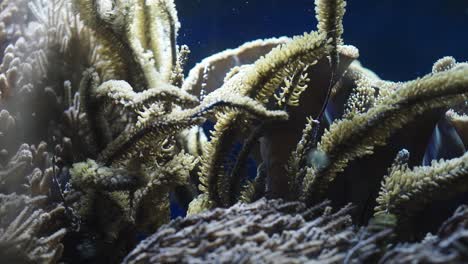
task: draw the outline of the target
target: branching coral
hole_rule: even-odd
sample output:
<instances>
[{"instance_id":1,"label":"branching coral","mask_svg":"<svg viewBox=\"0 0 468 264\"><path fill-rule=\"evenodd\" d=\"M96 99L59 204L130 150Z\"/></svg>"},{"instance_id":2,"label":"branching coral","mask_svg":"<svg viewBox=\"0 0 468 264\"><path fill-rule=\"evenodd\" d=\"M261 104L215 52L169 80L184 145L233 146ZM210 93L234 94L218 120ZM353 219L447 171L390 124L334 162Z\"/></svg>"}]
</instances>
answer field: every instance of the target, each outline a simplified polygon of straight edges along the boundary
<instances>
[{"instance_id":1,"label":"branching coral","mask_svg":"<svg viewBox=\"0 0 468 264\"><path fill-rule=\"evenodd\" d=\"M453 191L450 195L455 195L456 193L465 191L466 186L467 174L466 160L467 154L461 157L448 160L434 161L430 166L416 167L412 169L408 168L407 164L398 162L391 167L390 174L385 178L380 195L377 199L379 206L375 208L377 214L381 213L406 214L410 214L419 209L425 204L441 196L448 197L444 189L449 189Z\"/></svg>"},{"instance_id":2,"label":"branching coral","mask_svg":"<svg viewBox=\"0 0 468 264\"><path fill-rule=\"evenodd\" d=\"M467 224L467 209L466 205L463 205L458 208L454 214L441 225L436 235L428 234L426 238L419 243L409 244L400 244L385 254L382 258L379 263L406 263L410 262L423 263L462 263L467 261L466 248Z\"/></svg>"},{"instance_id":3,"label":"branching coral","mask_svg":"<svg viewBox=\"0 0 468 264\"><path fill-rule=\"evenodd\" d=\"M125 258L124 263L184 263L207 262L230 263L338 263L346 260L350 263L357 263L372 259L373 254L379 251L378 243L383 234L369 236L357 234L351 226L351 219L348 213L352 207L345 207L336 212L332 212L326 202L311 208L306 208L304 204L296 202L284 202L280 200L268 200L262 199L250 204L237 204L227 209L216 209L182 219L178 219L163 227L156 233L145 240ZM348 251L360 243L360 248L356 247L355 254L348 256Z\"/></svg>"},{"instance_id":4,"label":"branching coral","mask_svg":"<svg viewBox=\"0 0 468 264\"><path fill-rule=\"evenodd\" d=\"M117 12L115 17L110 20L107 2L77 1L77 7L86 19L88 24L98 31L103 30L109 31L108 37L117 40L130 51L128 62L141 73L145 81L141 82L111 80L100 84L99 76L91 71L85 71L80 90L81 103L88 119L93 137L98 146L98 154L95 161L89 160L83 163L76 163L71 170L71 183L74 188L85 194L87 198L77 204L78 210L86 219L90 219L100 203L92 202L98 199L107 199L117 211L114 228L107 230L103 227L105 237L118 238L120 232L129 228L142 232L153 232L159 225L169 220L168 193L176 186L186 184L188 176L198 159L183 151L184 146L179 145L176 140L177 134L182 130L203 122L205 116L224 109L239 109L251 116L286 119L287 115L280 111L270 111L249 97L223 90L219 90L207 96L201 101L174 85L182 63L178 63L179 54L175 44L178 24L172 1L121 3L128 7ZM116 137L112 138L105 116L105 105L120 107L133 123L128 123L127 127ZM157 12L146 12L143 5L154 7ZM116 23L122 18L127 24ZM150 32L150 36L144 36L143 31ZM152 28L158 24L163 28ZM142 23L147 19L150 23ZM171 64L167 64L169 57Z\"/></svg>"},{"instance_id":5,"label":"branching coral","mask_svg":"<svg viewBox=\"0 0 468 264\"><path fill-rule=\"evenodd\" d=\"M372 153L374 146L384 144L393 131L400 128L418 116L435 109L448 105L456 105L467 100L467 77L468 67L461 66L452 70L436 74L402 85L398 90L382 99L365 113L334 123L321 139L318 150L324 153L329 159L329 165L313 174L306 184L306 193L311 193L310 189L315 189L313 195L320 195L320 188L326 188L326 181L332 181L337 173L343 170L349 161Z\"/></svg>"},{"instance_id":6,"label":"branching coral","mask_svg":"<svg viewBox=\"0 0 468 264\"><path fill-rule=\"evenodd\" d=\"M2 41L2 62L0 66L1 92L1 126L0 147L2 155L1 164L1 193L6 194L16 193L26 195L34 200L39 196L42 203L35 203L33 219L42 214L40 210L48 210L60 203L64 203L63 189L69 177L68 169L75 160L90 155L93 149L85 145L93 144L84 116L80 111L77 99L77 88L81 78L81 71L93 65L104 79L113 78L121 72L113 71L122 65L106 51L104 47L98 44L94 33L84 26L80 18L72 13L69 1L3 1L0 10L5 31ZM49 232L58 246L65 230L55 236L52 232L52 219L43 217L40 227L45 238ZM45 263L58 261L63 249L51 250L47 258L32 261ZM75 225L71 209L66 204L66 221L58 222L64 227L71 227ZM36 248L24 248L26 254L42 254ZM22 247L12 240L12 247ZM25 214L32 212L32 206ZM80 139L84 144L78 144Z\"/></svg>"},{"instance_id":7,"label":"branching coral","mask_svg":"<svg viewBox=\"0 0 468 264\"><path fill-rule=\"evenodd\" d=\"M23 195L10 194L6 195L0 194L0 220L0 256L2 260L7 263L53 263L58 261L63 251L63 246L60 242L66 232L64 228L52 231L52 227L49 222L58 222L57 218L63 213L64 207L57 207L47 211L40 209L45 202L46 196L38 196L33 198Z\"/></svg>"},{"instance_id":8,"label":"branching coral","mask_svg":"<svg viewBox=\"0 0 468 264\"><path fill-rule=\"evenodd\" d=\"M189 52L188 47L176 45L179 23L173 0L36 0L32 2L7 0L0 4L0 108L0 194L8 201L0 213L7 215L0 237L0 246L8 249L9 255L28 241L24 254L18 255L23 261L57 262L62 252L61 242L66 228L64 262L118 262L135 246L140 235L149 235L170 220L170 194L185 192L182 198L174 195L191 214L202 213L174 221L143 242L125 259L129 263L206 261L271 262L346 262L375 261L387 251L383 261L401 253L398 247L391 249L393 239L417 238L422 231L410 225L432 203L447 199L446 192L456 199L468 191L466 170L468 75L468 65L447 56L436 62L430 74L412 81L396 83L382 80L355 60L360 56L357 48L346 45L342 37L346 2L342 0L316 0L317 30L300 36L256 40L206 58L192 69L184 81L183 68ZM436 152L431 150L430 139L440 137L443 126L450 128L445 137L457 150L458 154L423 167L444 150L439 140ZM258 168L256 179L249 179L245 169L247 161L253 157ZM207 138L202 128L206 120L214 122L214 129ZM333 214L322 202L327 197L340 210ZM53 220L59 212L63 213L62 222ZM355 224L367 226L359 229L351 224L352 217ZM388 228L396 228L392 237ZM22 234L17 240L11 234ZM444 247L442 242L431 246ZM349 201L355 205L350 212Z\"/></svg>"}]
</instances>

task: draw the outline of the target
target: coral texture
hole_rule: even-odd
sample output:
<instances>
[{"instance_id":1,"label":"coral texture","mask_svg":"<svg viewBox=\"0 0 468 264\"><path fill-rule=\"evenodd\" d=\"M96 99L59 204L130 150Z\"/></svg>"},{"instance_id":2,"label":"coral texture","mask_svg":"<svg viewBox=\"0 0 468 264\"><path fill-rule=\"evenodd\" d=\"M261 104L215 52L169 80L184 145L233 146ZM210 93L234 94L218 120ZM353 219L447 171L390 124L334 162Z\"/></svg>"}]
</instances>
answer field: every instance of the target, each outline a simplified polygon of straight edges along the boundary
<instances>
[{"instance_id":1,"label":"coral texture","mask_svg":"<svg viewBox=\"0 0 468 264\"><path fill-rule=\"evenodd\" d=\"M334 213L326 202L310 208L299 202L284 202L280 200L271 200L261 199L251 204L237 204L227 209L216 209L182 219L176 219L142 242L126 257L123 263L204 263L208 262L225 263L337 263L345 261L352 263L359 263L371 259L374 254L379 251L377 241L387 233L382 233L367 237L362 233L358 236L351 224L351 218L348 214L352 207L348 206Z\"/></svg>"},{"instance_id":2,"label":"coral texture","mask_svg":"<svg viewBox=\"0 0 468 264\"><path fill-rule=\"evenodd\" d=\"M466 205L461 205L455 212L452 217L444 222L435 236L430 234L421 242L412 244L403 243L396 246L385 254L380 261L380 263L451 263L464 263L468 261L468 258L466 254L467 228L468 212Z\"/></svg>"},{"instance_id":3,"label":"coral texture","mask_svg":"<svg viewBox=\"0 0 468 264\"><path fill-rule=\"evenodd\" d=\"M47 212L40 208L41 204L44 204L46 197L40 196L33 198L22 195L10 194L8 195L0 194L0 257L4 263L53 263L58 262L63 251L63 245L61 241L67 231L63 228L53 231L51 222L57 222L57 216L63 213L64 207L56 207Z\"/></svg>"}]
</instances>

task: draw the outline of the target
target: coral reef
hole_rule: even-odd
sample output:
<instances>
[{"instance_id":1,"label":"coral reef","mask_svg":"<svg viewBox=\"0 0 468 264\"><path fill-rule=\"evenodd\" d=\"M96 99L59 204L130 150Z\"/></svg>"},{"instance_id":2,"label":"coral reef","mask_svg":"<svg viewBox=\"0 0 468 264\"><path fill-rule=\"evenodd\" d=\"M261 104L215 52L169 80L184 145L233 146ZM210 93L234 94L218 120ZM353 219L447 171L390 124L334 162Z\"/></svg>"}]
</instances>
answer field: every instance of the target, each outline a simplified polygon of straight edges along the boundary
<instances>
[{"instance_id":1,"label":"coral reef","mask_svg":"<svg viewBox=\"0 0 468 264\"><path fill-rule=\"evenodd\" d=\"M346 261L353 263L360 263L371 260L373 256L380 250L377 242L388 233L384 231L377 234L362 232L356 232L351 225L351 218L348 214L352 207L347 206L334 213L326 202L310 208L299 202L284 202L280 200L267 200L263 198L251 204L240 203L226 209L216 209L182 219L176 219L142 242L124 259L123 263L198 263L206 262L229 263L303 263L313 258L317 263L336 263Z\"/></svg>"},{"instance_id":2,"label":"coral reef","mask_svg":"<svg viewBox=\"0 0 468 264\"><path fill-rule=\"evenodd\" d=\"M324 263L399 262L414 258L421 262L459 262L464 260L463 244L467 215L463 207L443 224L437 236L428 236L422 243L403 244L419 240L442 223L458 205L467 201L467 135L468 63L460 63L450 56L438 60L427 75L412 81L394 82L383 80L358 62L359 50L342 39L346 2L342 0L315 0L318 30L291 38L284 37L252 41L206 58L183 76L189 49L176 43L180 25L173 0L39 0L29 1L5 0L0 5L0 256L13 262L36 263L115 263L125 258L125 263L194 262L311 262ZM170 202L185 208L190 216L170 221ZM257 175L251 178L245 169L248 159L256 160ZM204 131L208 122L214 123L213 131L207 136Z\"/></svg>"},{"instance_id":3,"label":"coral reef","mask_svg":"<svg viewBox=\"0 0 468 264\"><path fill-rule=\"evenodd\" d=\"M64 207L56 207L47 212L41 209L46 199L43 195L32 198L24 195L9 194L9 195L0 194L0 200L1 204L0 211L1 218L0 225L0 258L6 263L53 263L58 262L63 251L63 246L60 242L67 231L63 228L53 231L54 226L50 223L57 222L57 218L64 212Z\"/></svg>"},{"instance_id":4,"label":"coral reef","mask_svg":"<svg viewBox=\"0 0 468 264\"><path fill-rule=\"evenodd\" d=\"M124 259L123 263L202 263L207 262L228 263L378 263L463 263L467 261L466 248L467 206L460 206L451 218L443 223L436 235L428 234L422 242L411 244L405 243L399 244L386 252L380 259L376 258L385 250L383 241L389 240L391 229L384 229L376 232L376 223L364 229L357 230L352 228L351 218L348 214L352 208L347 206L336 212L332 213L326 202L310 208L298 202L284 202L280 200L267 200L263 198L253 203L247 204L237 204L227 209L216 209L182 219L177 219L159 229L157 233L144 240Z\"/></svg>"},{"instance_id":5,"label":"coral reef","mask_svg":"<svg viewBox=\"0 0 468 264\"><path fill-rule=\"evenodd\" d=\"M443 223L435 236L430 234L429 233L421 243L411 244L404 243L396 246L385 254L380 261L380 263L406 263L410 262L417 263L463 263L468 261L466 253L467 215L468 211L466 205L462 205L456 210L453 216Z\"/></svg>"}]
</instances>

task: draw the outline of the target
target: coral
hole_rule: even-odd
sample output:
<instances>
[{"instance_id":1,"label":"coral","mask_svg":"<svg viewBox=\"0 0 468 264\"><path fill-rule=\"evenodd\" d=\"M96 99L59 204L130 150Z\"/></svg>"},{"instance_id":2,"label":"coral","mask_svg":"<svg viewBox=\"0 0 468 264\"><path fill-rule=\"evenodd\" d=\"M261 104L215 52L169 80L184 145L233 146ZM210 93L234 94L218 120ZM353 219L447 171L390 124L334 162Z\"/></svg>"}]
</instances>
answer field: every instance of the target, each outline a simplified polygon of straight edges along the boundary
<instances>
[{"instance_id":1,"label":"coral","mask_svg":"<svg viewBox=\"0 0 468 264\"><path fill-rule=\"evenodd\" d=\"M216 209L181 219L177 219L162 227L154 234L143 241L124 259L123 263L199 263L206 262L229 263L337 263L345 261L349 263L360 263L371 260L374 255L380 251L378 241L385 236L386 232L371 235L358 232L352 228L351 218L348 214L351 209L350 205L332 213L326 202L310 208L299 202L286 202L279 200L267 200L263 198L251 204L238 203L227 209Z\"/></svg>"},{"instance_id":2,"label":"coral","mask_svg":"<svg viewBox=\"0 0 468 264\"><path fill-rule=\"evenodd\" d=\"M45 202L46 196L37 196L33 198L23 195L10 194L8 195L0 194L0 220L0 258L6 263L53 263L58 262L63 250L63 246L60 242L66 232L64 228L54 230L50 224L51 220L57 222L60 215L63 214L64 208L59 206L46 211L40 208Z\"/></svg>"},{"instance_id":3,"label":"coral","mask_svg":"<svg viewBox=\"0 0 468 264\"><path fill-rule=\"evenodd\" d=\"M109 55L96 41L96 37L71 10L71 4L67 1L3 1L0 8L2 20L2 58L0 68L1 98L0 102L1 118L0 148L1 152L0 173L0 190L3 195L26 195L23 199L42 202L22 202L17 205L20 211L24 203L31 203L17 219L21 221L37 221L33 218L43 219L31 226L29 237L24 237L25 241L11 241L14 248L22 247L20 243L26 243L25 254L30 254L31 261L43 263L53 263L59 260L63 250L59 245L65 233L64 228L57 234L54 227L75 229L76 219L64 196L65 188L69 178L68 170L74 161L91 155L92 149L87 147L93 144L85 121L86 117L80 113L77 88L81 78L81 71L93 65L105 80L121 73L114 71L114 66L119 67L118 60ZM64 219L54 224L55 220L44 213L58 207L60 203L65 209ZM40 231L43 238L36 248L29 248L28 240L32 240ZM12 224L9 231L14 232L14 228L20 228L18 232L27 227ZM51 243L50 248L44 244L50 235ZM21 213L11 207L12 212Z\"/></svg>"},{"instance_id":4,"label":"coral","mask_svg":"<svg viewBox=\"0 0 468 264\"><path fill-rule=\"evenodd\" d=\"M2 200L0 228L0 247L12 261L54 263L58 261L112 263L122 260L137 244L141 237L156 232L138 246L124 259L128 263L176 262L289 262L352 263L398 260L413 256L430 261L436 258L455 262L463 258L461 247L467 210L461 209L440 230L437 236L409 246L411 254L402 250L407 244L393 245L406 240L417 240L448 217L449 208L442 210L430 221L420 221L431 210L454 206L466 200L467 142L468 65L447 56L435 62L430 73L413 81L395 82L383 80L358 62L359 51L342 38L346 0L315 0L317 30L299 36L256 40L205 58L184 76L184 68L189 52L188 46L176 44L180 25L173 0L45 0L21 1L5 0L0 5L0 195ZM170 223L170 202L178 202L190 216ZM254 159L258 173L253 180L246 171L246 163ZM208 122L215 124L208 136L204 131ZM340 209L333 213L329 205ZM433 247L437 255L429 255Z\"/></svg>"},{"instance_id":5,"label":"coral","mask_svg":"<svg viewBox=\"0 0 468 264\"><path fill-rule=\"evenodd\" d=\"M392 132L400 128L418 116L435 109L448 105L456 105L466 101L467 80L466 75L468 68L462 65L451 70L430 75L415 81L405 83L391 94L386 96L363 114L356 115L349 119L345 118L332 124L322 137L318 146L318 151L325 153L329 160L329 165L315 173L310 181L311 186L307 190L315 189L314 196L320 195L320 188L326 188L327 181L331 182L337 173L342 171L350 161L372 153L375 146L383 145L390 136Z\"/></svg>"},{"instance_id":6,"label":"coral","mask_svg":"<svg viewBox=\"0 0 468 264\"><path fill-rule=\"evenodd\" d=\"M376 208L376 214L383 213L391 213L400 215L411 214L421 208L427 203L441 196L449 198L444 190L449 189L454 191L450 195L454 195L458 192L463 192L466 184L467 170L466 165L467 153L460 157L448 160L433 161L431 166L408 168L407 162L409 153L403 154L399 154L397 159L390 169L390 174L386 176L379 196L377 199L378 205ZM403 158L400 156L407 156Z\"/></svg>"},{"instance_id":7,"label":"coral","mask_svg":"<svg viewBox=\"0 0 468 264\"><path fill-rule=\"evenodd\" d=\"M177 143L176 139L180 131L202 123L206 115L228 108L241 109L253 116L276 118L286 118L286 114L280 111L270 111L248 97L232 93L228 94L220 90L207 95L201 102L194 96L175 86L179 82L184 50L176 48L174 36L177 36L178 22L172 1L155 1L151 8L155 8L153 13L142 12L145 4L140 1L125 3L126 9L108 10L105 2L100 2L103 9L94 9L93 2L77 1L75 6L85 18L85 22L97 31L107 31L104 36L119 42L129 50L115 50L128 53L128 61L141 77L138 81L117 80L101 81L98 73L91 70L85 70L80 86L80 101L87 116L91 134L98 149L96 159L75 163L71 169L71 187L83 196L80 201L76 202L73 206L88 226L108 243L118 243L126 229L147 234L153 232L161 225L169 220L169 192L187 183L189 174L199 159L184 151L184 146ZM119 108L131 120L118 136L113 137L105 116L106 106ZM103 226L106 215L96 217L94 212L103 210L103 206L109 206L115 219L112 225ZM168 31L152 28L156 23L171 29ZM106 17L108 12L115 12L115 18ZM128 22L127 24L117 23L121 19ZM142 35L142 31L150 32L149 36ZM144 23L145 18L153 22Z\"/></svg>"},{"instance_id":8,"label":"coral","mask_svg":"<svg viewBox=\"0 0 468 264\"><path fill-rule=\"evenodd\" d=\"M419 243L410 244L406 243L399 244L385 254L382 258L379 263L406 263L410 262L417 263L463 263L467 261L466 248L467 224L468 211L466 206L462 205L457 209L453 215L442 224L436 235L428 234L426 238Z\"/></svg>"}]
</instances>

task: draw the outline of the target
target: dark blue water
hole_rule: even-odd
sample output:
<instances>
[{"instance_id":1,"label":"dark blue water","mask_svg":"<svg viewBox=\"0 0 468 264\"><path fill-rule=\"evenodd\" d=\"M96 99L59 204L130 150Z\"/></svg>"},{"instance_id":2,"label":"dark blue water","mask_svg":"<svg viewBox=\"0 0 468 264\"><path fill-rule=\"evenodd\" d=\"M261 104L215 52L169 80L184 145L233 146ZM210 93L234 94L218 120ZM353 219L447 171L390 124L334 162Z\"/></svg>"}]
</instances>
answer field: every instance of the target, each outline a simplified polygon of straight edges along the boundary
<instances>
[{"instance_id":1,"label":"dark blue water","mask_svg":"<svg viewBox=\"0 0 468 264\"><path fill-rule=\"evenodd\" d=\"M444 56L451 55L459 61L468 61L468 1L464 0L353 0L348 2L344 23L345 32L344 37L345 43L354 45L360 49L360 60L366 66L372 69L384 79L399 81L408 80L430 72L433 62ZM182 25L178 43L188 45L192 51L188 67L210 54L238 46L249 40L278 36L291 36L314 30L316 26L313 0L176 0L177 7Z\"/></svg>"}]
</instances>

